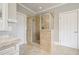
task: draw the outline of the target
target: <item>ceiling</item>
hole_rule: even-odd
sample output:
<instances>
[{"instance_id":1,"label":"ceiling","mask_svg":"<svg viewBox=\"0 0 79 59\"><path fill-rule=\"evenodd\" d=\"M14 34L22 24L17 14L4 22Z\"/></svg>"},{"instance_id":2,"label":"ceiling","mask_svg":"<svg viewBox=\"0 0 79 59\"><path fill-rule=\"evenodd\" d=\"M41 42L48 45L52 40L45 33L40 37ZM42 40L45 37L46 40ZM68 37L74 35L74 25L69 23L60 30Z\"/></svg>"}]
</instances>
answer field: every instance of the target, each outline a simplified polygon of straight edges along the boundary
<instances>
[{"instance_id":1,"label":"ceiling","mask_svg":"<svg viewBox=\"0 0 79 59\"><path fill-rule=\"evenodd\" d=\"M27 8L32 11L32 12L37 13L47 10L52 7L54 7L60 4L61 3L21 3L21 5L22 5L26 8Z\"/></svg>"}]
</instances>

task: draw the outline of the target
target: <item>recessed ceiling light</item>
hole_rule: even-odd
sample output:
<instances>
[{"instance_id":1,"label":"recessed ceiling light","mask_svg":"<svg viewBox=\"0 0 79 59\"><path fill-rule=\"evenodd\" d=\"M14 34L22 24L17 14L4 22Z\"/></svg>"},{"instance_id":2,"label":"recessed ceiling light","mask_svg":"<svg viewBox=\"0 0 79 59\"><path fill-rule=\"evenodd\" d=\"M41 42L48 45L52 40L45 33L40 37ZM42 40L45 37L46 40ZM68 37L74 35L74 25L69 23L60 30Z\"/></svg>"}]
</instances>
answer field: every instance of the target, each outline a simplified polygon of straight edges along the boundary
<instances>
[{"instance_id":1,"label":"recessed ceiling light","mask_svg":"<svg viewBox=\"0 0 79 59\"><path fill-rule=\"evenodd\" d=\"M39 7L39 9L42 9L42 7Z\"/></svg>"}]
</instances>

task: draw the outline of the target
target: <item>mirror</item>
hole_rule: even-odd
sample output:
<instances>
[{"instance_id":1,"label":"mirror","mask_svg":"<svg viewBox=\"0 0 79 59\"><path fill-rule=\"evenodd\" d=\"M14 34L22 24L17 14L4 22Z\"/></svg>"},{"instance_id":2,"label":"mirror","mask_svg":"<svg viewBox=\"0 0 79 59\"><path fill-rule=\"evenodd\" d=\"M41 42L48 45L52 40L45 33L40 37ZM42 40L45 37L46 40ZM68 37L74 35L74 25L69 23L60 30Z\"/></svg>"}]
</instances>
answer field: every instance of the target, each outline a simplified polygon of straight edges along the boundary
<instances>
[{"instance_id":1,"label":"mirror","mask_svg":"<svg viewBox=\"0 0 79 59\"><path fill-rule=\"evenodd\" d=\"M41 29L49 29L49 22L50 18L49 20L49 15L42 15L41 18Z\"/></svg>"}]
</instances>

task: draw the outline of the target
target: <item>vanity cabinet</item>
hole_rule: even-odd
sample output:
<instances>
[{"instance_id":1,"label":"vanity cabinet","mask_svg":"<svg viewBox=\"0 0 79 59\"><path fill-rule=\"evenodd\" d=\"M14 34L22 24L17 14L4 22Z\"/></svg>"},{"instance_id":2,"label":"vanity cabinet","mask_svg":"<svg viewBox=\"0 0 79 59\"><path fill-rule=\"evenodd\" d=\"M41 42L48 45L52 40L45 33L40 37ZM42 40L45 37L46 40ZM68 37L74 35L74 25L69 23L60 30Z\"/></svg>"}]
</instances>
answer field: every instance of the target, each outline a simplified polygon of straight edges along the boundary
<instances>
[{"instance_id":1,"label":"vanity cabinet","mask_svg":"<svg viewBox=\"0 0 79 59\"><path fill-rule=\"evenodd\" d=\"M0 55L19 55L19 49L20 39L16 37L15 38L13 37L9 37L3 38L5 37L0 37Z\"/></svg>"},{"instance_id":2,"label":"vanity cabinet","mask_svg":"<svg viewBox=\"0 0 79 59\"><path fill-rule=\"evenodd\" d=\"M17 49L16 51L16 46L12 46L14 47L10 47L6 49L4 49L0 51L0 55L19 55Z\"/></svg>"},{"instance_id":3,"label":"vanity cabinet","mask_svg":"<svg viewBox=\"0 0 79 59\"><path fill-rule=\"evenodd\" d=\"M11 26L10 28L9 23L10 22L16 22L16 4L14 3L9 3L11 4L5 3L0 3L0 31L7 31L11 30ZM9 21L9 20L10 20L11 21Z\"/></svg>"},{"instance_id":4,"label":"vanity cabinet","mask_svg":"<svg viewBox=\"0 0 79 59\"><path fill-rule=\"evenodd\" d=\"M47 52L50 52L51 50L51 31L46 30L42 30L40 33L40 46L41 50L43 50Z\"/></svg>"},{"instance_id":5,"label":"vanity cabinet","mask_svg":"<svg viewBox=\"0 0 79 59\"><path fill-rule=\"evenodd\" d=\"M41 15L41 20L40 25L41 23L40 30L40 48L43 50L48 52L51 51L51 45L52 47L51 43L52 39L51 41L51 23L52 17L50 13L46 13L48 14Z\"/></svg>"}]
</instances>

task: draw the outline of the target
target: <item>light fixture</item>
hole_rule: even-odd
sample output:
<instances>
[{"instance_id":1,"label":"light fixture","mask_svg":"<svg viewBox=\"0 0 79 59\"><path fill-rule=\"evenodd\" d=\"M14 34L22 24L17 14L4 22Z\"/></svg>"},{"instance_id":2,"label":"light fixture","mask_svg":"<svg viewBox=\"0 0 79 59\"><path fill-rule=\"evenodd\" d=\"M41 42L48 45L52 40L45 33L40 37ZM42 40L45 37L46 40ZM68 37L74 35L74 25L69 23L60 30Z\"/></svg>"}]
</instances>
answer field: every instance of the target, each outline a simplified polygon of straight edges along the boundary
<instances>
[{"instance_id":1,"label":"light fixture","mask_svg":"<svg viewBox=\"0 0 79 59\"><path fill-rule=\"evenodd\" d=\"M39 9L42 9L42 7L39 7Z\"/></svg>"}]
</instances>

